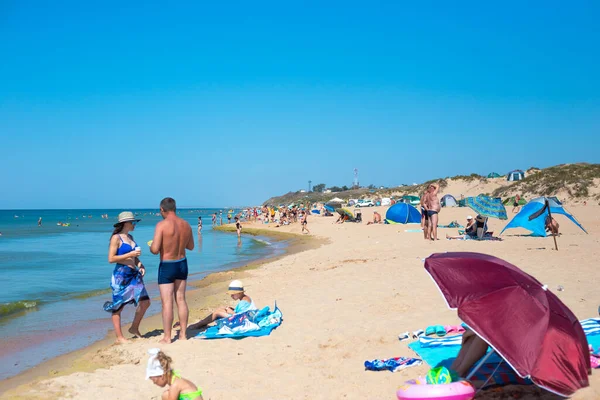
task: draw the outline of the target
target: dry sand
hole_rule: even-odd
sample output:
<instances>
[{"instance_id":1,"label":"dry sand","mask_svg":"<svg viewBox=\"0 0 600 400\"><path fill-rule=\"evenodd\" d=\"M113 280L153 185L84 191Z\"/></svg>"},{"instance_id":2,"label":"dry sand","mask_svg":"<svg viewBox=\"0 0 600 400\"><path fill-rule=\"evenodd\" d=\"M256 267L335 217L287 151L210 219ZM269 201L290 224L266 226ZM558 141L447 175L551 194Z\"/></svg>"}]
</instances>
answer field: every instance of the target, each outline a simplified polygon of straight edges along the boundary
<instances>
[{"instance_id":1,"label":"dry sand","mask_svg":"<svg viewBox=\"0 0 600 400\"><path fill-rule=\"evenodd\" d=\"M106 342L61 359L50 375L8 390L1 398L159 399L163 390L144 379L148 348L160 347L174 359L176 369L203 389L207 399L393 399L398 386L404 381L427 372L428 365L411 368L398 373L364 371L363 363L367 359L414 355L405 342L398 342L397 334L435 324L455 324L459 322L455 312L448 310L440 294L424 270L422 259L435 252L454 251L475 251L495 255L515 264L549 286L573 311L580 319L596 316L599 303L597 265L600 254L600 207L588 205L570 209L588 230L588 236L561 216L557 216L563 234L559 239L559 251L554 251L552 238L534 238L517 236L525 232L507 231L502 242L449 241L424 241L421 233L404 232L414 226L396 225L332 224L335 218L311 217L309 221L310 234L324 245L288 255L253 269L216 274L190 293L191 322L205 315L208 306L231 303L225 293L227 281L234 278L242 278L249 294L259 306L278 304L284 315L284 323L268 337L213 341L193 340L158 347L159 335L124 345L110 345ZM540 398L541 390L506 389L502 391L486 392L482 398ZM464 208L442 209L440 223L445 224L455 220L462 222L471 211ZM596 372L590 379L591 387L578 392L573 398L580 399L600 398L600 381ZM158 334L159 318L151 317L142 323L141 330ZM285 227L258 226L268 231L300 233L300 224ZM498 233L504 225L504 221L490 220L490 229ZM447 233L456 234L457 229L440 229L441 238ZM369 220L374 209L365 209L362 218ZM4 388L20 381L3 381ZM561 284L565 291L554 290Z\"/></svg>"}]
</instances>

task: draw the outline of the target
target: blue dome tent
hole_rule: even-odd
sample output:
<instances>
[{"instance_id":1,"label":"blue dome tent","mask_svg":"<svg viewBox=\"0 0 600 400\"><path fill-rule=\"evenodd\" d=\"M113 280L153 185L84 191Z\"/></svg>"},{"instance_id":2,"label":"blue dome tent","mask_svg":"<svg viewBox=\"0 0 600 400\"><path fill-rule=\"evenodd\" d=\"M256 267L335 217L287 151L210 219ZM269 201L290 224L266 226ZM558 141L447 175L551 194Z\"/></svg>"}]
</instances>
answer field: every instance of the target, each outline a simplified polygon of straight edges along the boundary
<instances>
[{"instance_id":1,"label":"blue dome tent","mask_svg":"<svg viewBox=\"0 0 600 400\"><path fill-rule=\"evenodd\" d=\"M556 197L539 197L532 200L524 206L523 206L521 210L506 226L502 231L501 234L507 229L521 227L532 232L532 236L537 236L546 237L545 222L548 212L547 210L540 216L530 221L529 217L542 209L545 205L545 201L547 200L552 214L561 214L565 216L585 232L588 233L577 220L569 213L563 207Z\"/></svg>"},{"instance_id":2,"label":"blue dome tent","mask_svg":"<svg viewBox=\"0 0 600 400\"><path fill-rule=\"evenodd\" d=\"M421 219L421 215L416 208L409 204L400 202L401 203L397 203L388 209L386 215L385 222L389 224L396 224L400 223L404 224L409 223L420 223Z\"/></svg>"}]
</instances>

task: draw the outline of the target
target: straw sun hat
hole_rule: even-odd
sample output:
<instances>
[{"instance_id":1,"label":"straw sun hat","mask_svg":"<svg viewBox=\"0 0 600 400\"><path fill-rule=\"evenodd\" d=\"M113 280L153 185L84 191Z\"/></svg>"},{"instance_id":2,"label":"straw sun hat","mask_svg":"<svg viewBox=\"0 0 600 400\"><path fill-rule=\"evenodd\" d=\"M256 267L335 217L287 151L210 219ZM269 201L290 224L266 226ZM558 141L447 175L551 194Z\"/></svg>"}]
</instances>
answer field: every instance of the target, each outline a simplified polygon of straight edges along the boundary
<instances>
[{"instance_id":1,"label":"straw sun hat","mask_svg":"<svg viewBox=\"0 0 600 400\"><path fill-rule=\"evenodd\" d=\"M243 284L240 280L233 280L229 285L227 293L231 295L232 294L244 293L244 289Z\"/></svg>"},{"instance_id":2,"label":"straw sun hat","mask_svg":"<svg viewBox=\"0 0 600 400\"><path fill-rule=\"evenodd\" d=\"M126 222L134 221L138 222L142 220L136 219L134 215L131 211L122 211L118 216L118 221L114 226L116 227L118 224Z\"/></svg>"}]
</instances>

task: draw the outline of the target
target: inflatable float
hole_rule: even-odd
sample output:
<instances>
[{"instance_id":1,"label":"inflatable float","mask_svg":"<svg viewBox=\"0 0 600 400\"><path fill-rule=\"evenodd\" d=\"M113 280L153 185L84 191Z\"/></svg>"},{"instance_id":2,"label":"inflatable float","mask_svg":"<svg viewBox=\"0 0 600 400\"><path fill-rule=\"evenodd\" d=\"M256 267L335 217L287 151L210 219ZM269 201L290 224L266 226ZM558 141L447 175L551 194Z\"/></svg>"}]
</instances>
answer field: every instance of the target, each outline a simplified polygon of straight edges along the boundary
<instances>
[{"instance_id":1,"label":"inflatable float","mask_svg":"<svg viewBox=\"0 0 600 400\"><path fill-rule=\"evenodd\" d=\"M424 379L412 380L408 381L397 390L397 398L400 400L472 400L475 395L475 388L467 381L463 380L446 384L426 384Z\"/></svg>"}]
</instances>

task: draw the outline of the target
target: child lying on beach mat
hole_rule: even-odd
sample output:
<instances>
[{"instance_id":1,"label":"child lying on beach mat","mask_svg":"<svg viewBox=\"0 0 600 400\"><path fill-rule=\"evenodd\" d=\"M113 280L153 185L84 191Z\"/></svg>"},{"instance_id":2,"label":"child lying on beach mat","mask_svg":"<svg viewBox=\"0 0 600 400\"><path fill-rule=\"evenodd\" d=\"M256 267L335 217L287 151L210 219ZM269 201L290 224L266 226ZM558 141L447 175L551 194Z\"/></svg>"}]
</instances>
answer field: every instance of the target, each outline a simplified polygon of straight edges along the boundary
<instances>
[{"instance_id":1,"label":"child lying on beach mat","mask_svg":"<svg viewBox=\"0 0 600 400\"><path fill-rule=\"evenodd\" d=\"M237 338L265 336L270 335L271 331L281 325L283 317L281 312L276 303L272 312L267 306L260 310L250 310L224 318L217 320L217 324L198 334L195 338L202 339Z\"/></svg>"},{"instance_id":2,"label":"child lying on beach mat","mask_svg":"<svg viewBox=\"0 0 600 400\"><path fill-rule=\"evenodd\" d=\"M217 309L200 321L190 325L188 329L198 330L204 327L218 319L225 318L248 311L257 310L257 308L252 300L245 292L242 281L235 280L230 283L227 292L233 300L239 300L239 302L236 306L235 309L228 306ZM177 322L174 327L178 326Z\"/></svg>"}]
</instances>

